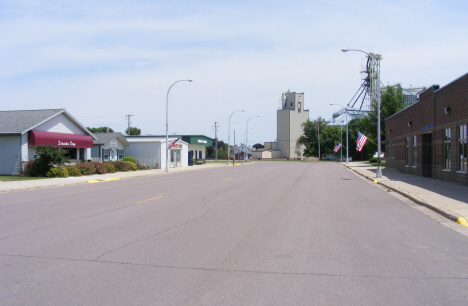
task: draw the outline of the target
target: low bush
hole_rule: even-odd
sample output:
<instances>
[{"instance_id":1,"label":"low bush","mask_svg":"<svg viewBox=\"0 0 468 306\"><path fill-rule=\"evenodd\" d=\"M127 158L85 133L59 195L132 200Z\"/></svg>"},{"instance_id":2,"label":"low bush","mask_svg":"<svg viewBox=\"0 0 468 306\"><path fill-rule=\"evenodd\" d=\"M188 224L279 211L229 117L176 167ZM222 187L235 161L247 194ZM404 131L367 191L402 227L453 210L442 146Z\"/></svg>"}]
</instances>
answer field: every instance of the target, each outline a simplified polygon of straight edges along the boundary
<instances>
[{"instance_id":1,"label":"low bush","mask_svg":"<svg viewBox=\"0 0 468 306\"><path fill-rule=\"evenodd\" d=\"M80 171L82 175L93 175L95 172L95 167L94 163L90 162L81 162L76 165L76 166Z\"/></svg>"},{"instance_id":2,"label":"low bush","mask_svg":"<svg viewBox=\"0 0 468 306\"><path fill-rule=\"evenodd\" d=\"M63 178L69 177L69 175L66 167L52 167L46 174L47 177L58 178L56 177Z\"/></svg>"},{"instance_id":3,"label":"low bush","mask_svg":"<svg viewBox=\"0 0 468 306\"><path fill-rule=\"evenodd\" d=\"M77 166L72 165L68 165L67 167L66 165L66 169L67 171L69 176L82 176L82 175L80 171Z\"/></svg>"},{"instance_id":4,"label":"low bush","mask_svg":"<svg viewBox=\"0 0 468 306\"><path fill-rule=\"evenodd\" d=\"M137 163L137 169L140 170L150 170L151 168L145 164L141 164Z\"/></svg>"},{"instance_id":5,"label":"low bush","mask_svg":"<svg viewBox=\"0 0 468 306\"><path fill-rule=\"evenodd\" d=\"M31 174L31 170L33 167L34 162L35 164L35 160L31 160L33 161L29 161L24 167L21 172L21 176L32 176Z\"/></svg>"},{"instance_id":6,"label":"low bush","mask_svg":"<svg viewBox=\"0 0 468 306\"><path fill-rule=\"evenodd\" d=\"M155 169L160 169L159 163L156 163L154 167L152 168Z\"/></svg>"},{"instance_id":7,"label":"low bush","mask_svg":"<svg viewBox=\"0 0 468 306\"><path fill-rule=\"evenodd\" d=\"M123 159L123 161L129 161L134 163L137 164L137 159L131 156L125 156Z\"/></svg>"},{"instance_id":8,"label":"low bush","mask_svg":"<svg viewBox=\"0 0 468 306\"><path fill-rule=\"evenodd\" d=\"M114 167L113 163L109 162L103 162L102 164L106 169L107 173L115 173L116 171L115 167Z\"/></svg>"},{"instance_id":9,"label":"low bush","mask_svg":"<svg viewBox=\"0 0 468 306\"><path fill-rule=\"evenodd\" d=\"M94 162L93 165L94 163L95 173L98 174L106 174L107 172L107 168L102 163L98 162Z\"/></svg>"},{"instance_id":10,"label":"low bush","mask_svg":"<svg viewBox=\"0 0 468 306\"><path fill-rule=\"evenodd\" d=\"M113 164L115 168L116 171L119 172L135 171L137 170L137 166L136 163L129 161L114 161Z\"/></svg>"},{"instance_id":11,"label":"low bush","mask_svg":"<svg viewBox=\"0 0 468 306\"><path fill-rule=\"evenodd\" d=\"M377 163L377 157L373 157L369 159L369 162L372 163Z\"/></svg>"}]
</instances>

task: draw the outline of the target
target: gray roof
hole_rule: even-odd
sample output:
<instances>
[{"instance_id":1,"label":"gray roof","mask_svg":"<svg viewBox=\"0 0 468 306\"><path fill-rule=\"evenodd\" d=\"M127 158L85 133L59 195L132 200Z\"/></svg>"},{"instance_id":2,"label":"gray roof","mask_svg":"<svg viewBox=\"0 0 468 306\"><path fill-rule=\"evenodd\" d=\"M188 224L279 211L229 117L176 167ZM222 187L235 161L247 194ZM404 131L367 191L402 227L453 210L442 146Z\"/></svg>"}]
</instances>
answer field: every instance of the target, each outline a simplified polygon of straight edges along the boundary
<instances>
[{"instance_id":1,"label":"gray roof","mask_svg":"<svg viewBox=\"0 0 468 306\"><path fill-rule=\"evenodd\" d=\"M65 111L65 109L46 109L42 110L24 110L4 111L0 111L0 133L19 133L21 134L48 120L49 119L56 116Z\"/></svg>"},{"instance_id":2,"label":"gray roof","mask_svg":"<svg viewBox=\"0 0 468 306\"><path fill-rule=\"evenodd\" d=\"M124 146L129 147L130 145L124 136L119 132L115 132L111 133L93 133L97 140L93 140L93 144L96 145L103 145L112 140L116 138L120 139L119 140Z\"/></svg>"},{"instance_id":3,"label":"gray roof","mask_svg":"<svg viewBox=\"0 0 468 306\"><path fill-rule=\"evenodd\" d=\"M42 109L40 110L22 110L0 111L0 134L24 134L58 115L63 114L84 132L89 135L95 140L95 136L90 132L70 114L64 109Z\"/></svg>"}]
</instances>

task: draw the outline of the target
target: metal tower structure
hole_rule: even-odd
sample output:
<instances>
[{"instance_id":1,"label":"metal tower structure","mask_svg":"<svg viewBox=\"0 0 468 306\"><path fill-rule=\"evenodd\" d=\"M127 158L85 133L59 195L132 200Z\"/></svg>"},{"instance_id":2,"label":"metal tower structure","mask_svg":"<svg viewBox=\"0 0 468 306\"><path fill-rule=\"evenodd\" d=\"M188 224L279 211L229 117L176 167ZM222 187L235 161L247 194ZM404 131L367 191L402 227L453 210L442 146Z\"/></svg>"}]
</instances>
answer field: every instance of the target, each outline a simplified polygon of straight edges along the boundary
<instances>
[{"instance_id":1,"label":"metal tower structure","mask_svg":"<svg viewBox=\"0 0 468 306\"><path fill-rule=\"evenodd\" d=\"M361 66L361 76L362 82L360 87L347 105L349 107L357 110L366 113L372 109L372 105L371 101L378 98L377 95L377 69L380 69L380 61L382 58L382 56L378 54L370 53L376 60L378 62L375 62L368 56L362 59Z\"/></svg>"}]
</instances>

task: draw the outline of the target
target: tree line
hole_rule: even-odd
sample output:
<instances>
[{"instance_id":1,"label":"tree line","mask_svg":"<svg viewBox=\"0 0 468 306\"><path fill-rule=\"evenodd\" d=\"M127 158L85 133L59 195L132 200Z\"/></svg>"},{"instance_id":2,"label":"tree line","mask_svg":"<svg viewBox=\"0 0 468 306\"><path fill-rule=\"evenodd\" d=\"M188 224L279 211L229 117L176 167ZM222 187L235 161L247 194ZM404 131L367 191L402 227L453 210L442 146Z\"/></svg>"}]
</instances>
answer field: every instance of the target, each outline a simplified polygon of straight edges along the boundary
<instances>
[{"instance_id":1,"label":"tree line","mask_svg":"<svg viewBox=\"0 0 468 306\"><path fill-rule=\"evenodd\" d=\"M299 138L298 142L306 147L303 154L308 157L319 157L319 138L320 140L320 155L325 156L332 154L339 154L332 151L338 142L342 143L343 147L343 161L346 157L346 125L342 125L342 139L340 136L340 126L330 126L325 119L320 118L313 120L307 120L303 125L303 135ZM372 109L364 119L353 119L348 122L348 155L355 160L364 160L374 155L377 151L377 114L378 104L377 100L372 100ZM385 119L405 108L405 97L401 87L388 87L385 91L381 93L380 122L381 146L381 152L385 152ZM356 150L357 136L358 131L367 136L368 140L361 152Z\"/></svg>"}]
</instances>

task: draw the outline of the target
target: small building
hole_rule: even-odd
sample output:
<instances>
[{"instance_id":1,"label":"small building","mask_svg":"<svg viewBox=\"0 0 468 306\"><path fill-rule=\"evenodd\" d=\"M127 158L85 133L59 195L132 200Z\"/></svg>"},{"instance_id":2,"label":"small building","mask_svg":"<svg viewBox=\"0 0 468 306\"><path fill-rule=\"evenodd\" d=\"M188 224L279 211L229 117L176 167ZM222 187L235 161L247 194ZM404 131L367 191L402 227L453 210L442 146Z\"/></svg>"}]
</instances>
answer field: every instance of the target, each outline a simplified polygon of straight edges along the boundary
<instances>
[{"instance_id":1,"label":"small building","mask_svg":"<svg viewBox=\"0 0 468 306\"><path fill-rule=\"evenodd\" d=\"M125 156L130 156L135 157L140 164L145 164L153 168L159 168L164 169L166 165L166 137L143 135L135 136L131 135L125 137L130 146L125 148ZM169 145L173 144L169 151L169 168L180 167L184 167L189 165L188 144L179 138L175 138L171 135L169 139Z\"/></svg>"},{"instance_id":2,"label":"small building","mask_svg":"<svg viewBox=\"0 0 468 306\"><path fill-rule=\"evenodd\" d=\"M468 186L467 159L468 152L467 147L468 105L468 73L441 88L437 85L433 85L419 94L419 101L390 117L385 120L385 139L386 143L385 150L386 167L394 168L402 172L459 183Z\"/></svg>"},{"instance_id":3,"label":"small building","mask_svg":"<svg viewBox=\"0 0 468 306\"><path fill-rule=\"evenodd\" d=\"M64 109L44 109L40 110L26 110L0 111L0 175L19 175L25 164L34 159L36 145L43 145L48 144L65 149L69 158L79 160L87 160L91 158L91 150L95 136L90 132L70 114Z\"/></svg>"},{"instance_id":4,"label":"small building","mask_svg":"<svg viewBox=\"0 0 468 306\"><path fill-rule=\"evenodd\" d=\"M122 160L125 155L125 148L130 146L130 145L125 138L122 133L118 132L112 133L93 133L96 138L93 142L93 147L91 151L91 156L92 160L99 161L113 161Z\"/></svg>"},{"instance_id":5,"label":"small building","mask_svg":"<svg viewBox=\"0 0 468 306\"><path fill-rule=\"evenodd\" d=\"M249 148L245 145L241 143L239 146L235 146L234 149L234 153L235 159L240 160L244 160L246 154L250 159L251 155L252 157L250 148Z\"/></svg>"}]
</instances>

